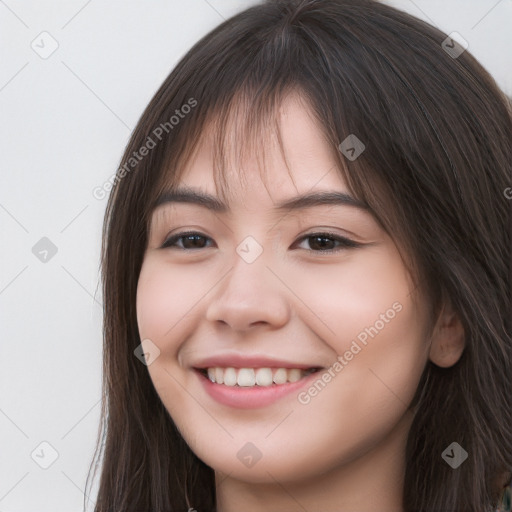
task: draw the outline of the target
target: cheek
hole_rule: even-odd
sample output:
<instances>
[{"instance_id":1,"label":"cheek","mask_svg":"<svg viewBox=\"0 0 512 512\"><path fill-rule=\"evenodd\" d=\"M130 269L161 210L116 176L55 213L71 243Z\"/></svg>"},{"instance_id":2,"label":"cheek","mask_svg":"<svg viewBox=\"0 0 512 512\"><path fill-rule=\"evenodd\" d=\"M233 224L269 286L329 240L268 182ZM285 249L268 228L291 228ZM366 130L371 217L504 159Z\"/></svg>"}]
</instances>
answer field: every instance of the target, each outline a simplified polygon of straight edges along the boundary
<instances>
[{"instance_id":1,"label":"cheek","mask_svg":"<svg viewBox=\"0 0 512 512\"><path fill-rule=\"evenodd\" d=\"M376 256L370 252L350 263L350 271L333 272L331 267L319 267L298 283L302 294L309 297L308 306L329 326L320 328L324 342L328 343L336 354L333 359L332 373L334 377L321 393L312 390L313 397L305 396L305 401L314 397L315 405L327 417L330 409L332 422L329 427L335 432L337 422L342 421L346 410L350 410L356 420L354 428L366 419L374 424L379 417L383 426L392 424L412 400L428 357L428 345L423 338L424 324L427 319L427 312L422 301L413 302L413 284L397 252L391 251ZM343 411L338 414L332 414L333 403L343 403Z\"/></svg>"},{"instance_id":2,"label":"cheek","mask_svg":"<svg viewBox=\"0 0 512 512\"><path fill-rule=\"evenodd\" d=\"M389 330L389 325L406 323L411 334L419 325L421 320L414 311L406 311L406 306L411 300L411 284L407 273L397 252L375 248L369 248L352 255L338 265L312 265L305 271L298 273L298 269L282 269L283 280L293 284L293 290L300 299L297 304L303 303L301 314L315 329L322 338L339 354L350 348L351 341L358 338L362 343L371 336L366 329L373 333Z\"/></svg>"},{"instance_id":3,"label":"cheek","mask_svg":"<svg viewBox=\"0 0 512 512\"><path fill-rule=\"evenodd\" d=\"M413 285L397 251L377 252L367 251L337 268L330 265L320 265L292 281L292 274L288 275L286 279L294 283L294 290L306 305L301 314L303 319L314 327L315 332L332 351L332 366L338 361L335 368L331 366L335 376L316 404L327 407L338 400L340 392L348 402L350 409L362 416L366 414L368 404L374 404L375 408L392 406L387 399L397 403L410 403L428 358L428 345L423 338L424 325L427 320L427 312L422 302L414 303L412 297Z\"/></svg>"},{"instance_id":4,"label":"cheek","mask_svg":"<svg viewBox=\"0 0 512 512\"><path fill-rule=\"evenodd\" d=\"M201 299L208 290L204 285L209 281L215 282L214 276L208 276L196 268L173 265L161 258L148 254L144 260L138 280L136 302L137 323L141 340L150 339L160 350L159 356L147 367L150 377L162 401L174 419L179 418L183 411L187 411L190 406L189 395L183 392L183 386L186 387L187 371L179 365L179 350L199 321Z\"/></svg>"},{"instance_id":5,"label":"cheek","mask_svg":"<svg viewBox=\"0 0 512 512\"><path fill-rule=\"evenodd\" d=\"M156 341L161 350L172 348L166 345L159 346L163 343L170 343L177 338L176 333L182 329L189 314L194 314L198 304L208 291L206 274L196 267L193 271L188 271L182 267L173 266L150 256L144 260L138 281L136 305L138 326L141 339L148 338Z\"/></svg>"}]
</instances>

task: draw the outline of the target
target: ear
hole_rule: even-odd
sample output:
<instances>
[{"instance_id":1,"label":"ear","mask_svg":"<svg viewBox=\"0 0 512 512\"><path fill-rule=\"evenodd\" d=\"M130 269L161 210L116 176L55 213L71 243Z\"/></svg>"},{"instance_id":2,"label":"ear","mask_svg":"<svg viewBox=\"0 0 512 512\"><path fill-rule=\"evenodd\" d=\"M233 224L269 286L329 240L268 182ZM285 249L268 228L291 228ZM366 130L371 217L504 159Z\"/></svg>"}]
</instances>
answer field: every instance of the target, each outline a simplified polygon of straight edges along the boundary
<instances>
[{"instance_id":1,"label":"ear","mask_svg":"<svg viewBox=\"0 0 512 512\"><path fill-rule=\"evenodd\" d=\"M432 362L438 366L446 368L453 366L460 358L465 347L465 337L464 328L457 313L454 310L450 300L446 300L438 317L431 339L430 353L429 357Z\"/></svg>"}]
</instances>

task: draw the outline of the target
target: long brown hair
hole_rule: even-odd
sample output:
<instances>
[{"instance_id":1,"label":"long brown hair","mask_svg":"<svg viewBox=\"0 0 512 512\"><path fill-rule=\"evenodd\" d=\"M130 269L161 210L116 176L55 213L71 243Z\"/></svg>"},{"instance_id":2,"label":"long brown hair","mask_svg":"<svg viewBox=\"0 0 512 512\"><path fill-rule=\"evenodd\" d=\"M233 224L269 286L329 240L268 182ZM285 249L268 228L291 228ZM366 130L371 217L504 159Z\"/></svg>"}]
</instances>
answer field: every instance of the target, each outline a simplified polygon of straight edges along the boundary
<instances>
[{"instance_id":1,"label":"long brown hair","mask_svg":"<svg viewBox=\"0 0 512 512\"><path fill-rule=\"evenodd\" d=\"M124 152L105 214L101 263L104 304L103 400L94 474L101 458L101 476L95 512L146 511L159 512L182 511L194 506L199 512L215 510L215 474L187 446L153 387L147 369L133 353L141 343L136 318L136 289L147 241L149 219L158 193L179 181L180 171L209 126L216 135L216 175L224 194L229 183L223 173L227 145L226 122L233 116L240 121L235 147L261 148L284 95L295 89L308 102L339 162L339 170L352 193L367 204L372 214L403 250L422 290L429 296L433 321L445 299L450 299L464 326L466 347L458 363L447 369L427 362L411 407L416 414L407 440L403 510L485 512L495 507L503 480L512 467L512 355L511 318L512 158L512 114L507 98L467 49L457 56L446 50L446 34L405 13L372 0L269 0L228 19L200 40L178 63L145 109ZM468 452L468 460L454 470L440 456L454 440ZM336 147L352 133L366 145L363 153L351 162Z\"/></svg>"}]
</instances>

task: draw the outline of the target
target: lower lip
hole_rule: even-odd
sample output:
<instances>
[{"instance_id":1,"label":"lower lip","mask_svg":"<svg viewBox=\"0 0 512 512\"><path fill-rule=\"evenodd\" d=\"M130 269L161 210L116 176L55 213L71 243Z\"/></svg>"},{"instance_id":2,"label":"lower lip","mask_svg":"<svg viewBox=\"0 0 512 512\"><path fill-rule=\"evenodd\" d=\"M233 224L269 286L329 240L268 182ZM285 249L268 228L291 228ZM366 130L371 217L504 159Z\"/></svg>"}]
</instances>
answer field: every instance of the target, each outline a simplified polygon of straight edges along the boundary
<instances>
[{"instance_id":1,"label":"lower lip","mask_svg":"<svg viewBox=\"0 0 512 512\"><path fill-rule=\"evenodd\" d=\"M318 379L321 372L319 371L310 374L295 382L268 386L254 386L250 387L236 386L228 386L221 384L214 383L200 372L194 369L206 391L213 399L222 404L232 407L244 409L251 409L265 407L277 401L283 397L297 391L304 386L314 380Z\"/></svg>"}]
</instances>

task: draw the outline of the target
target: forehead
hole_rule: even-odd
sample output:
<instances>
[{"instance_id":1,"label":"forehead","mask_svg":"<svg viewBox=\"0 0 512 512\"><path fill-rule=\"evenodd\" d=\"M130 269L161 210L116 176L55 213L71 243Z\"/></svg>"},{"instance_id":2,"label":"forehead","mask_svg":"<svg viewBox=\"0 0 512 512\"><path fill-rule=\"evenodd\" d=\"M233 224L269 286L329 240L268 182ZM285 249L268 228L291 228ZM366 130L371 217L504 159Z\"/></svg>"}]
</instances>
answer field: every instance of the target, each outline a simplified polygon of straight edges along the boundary
<instances>
[{"instance_id":1,"label":"forehead","mask_svg":"<svg viewBox=\"0 0 512 512\"><path fill-rule=\"evenodd\" d=\"M340 170L340 160L336 153L337 149L330 144L308 104L298 94L290 94L282 101L275 114L277 130L259 130L258 139L249 142L242 136L247 134L241 128L241 118L244 112L233 115L225 126L224 135L226 156L225 165L222 171L227 185L229 201L237 197L261 199L263 195L270 196L275 202L294 195L316 190L335 190L349 193ZM200 189L212 194L217 192L214 168L218 139L214 134L214 130L210 128L205 130L193 155L183 167L177 185Z\"/></svg>"}]
</instances>

